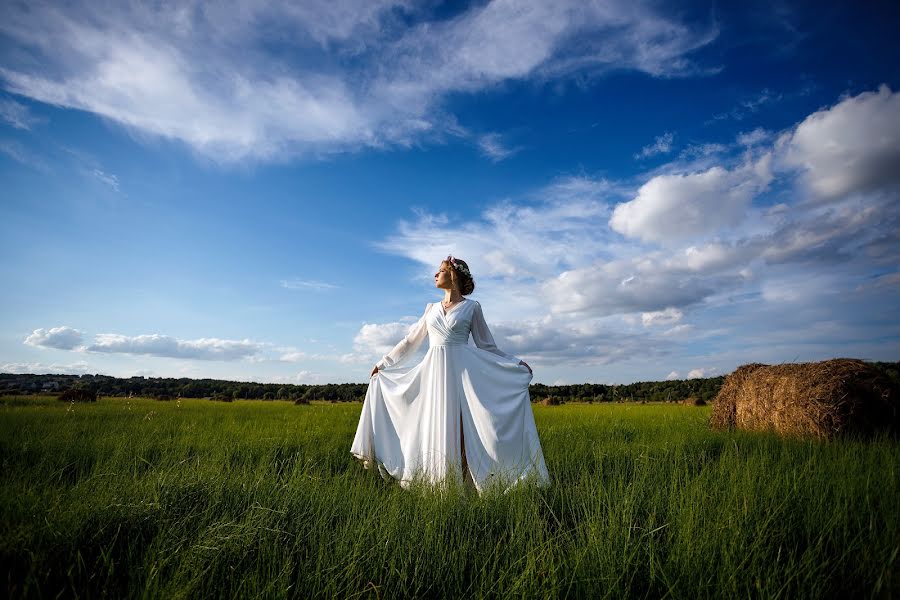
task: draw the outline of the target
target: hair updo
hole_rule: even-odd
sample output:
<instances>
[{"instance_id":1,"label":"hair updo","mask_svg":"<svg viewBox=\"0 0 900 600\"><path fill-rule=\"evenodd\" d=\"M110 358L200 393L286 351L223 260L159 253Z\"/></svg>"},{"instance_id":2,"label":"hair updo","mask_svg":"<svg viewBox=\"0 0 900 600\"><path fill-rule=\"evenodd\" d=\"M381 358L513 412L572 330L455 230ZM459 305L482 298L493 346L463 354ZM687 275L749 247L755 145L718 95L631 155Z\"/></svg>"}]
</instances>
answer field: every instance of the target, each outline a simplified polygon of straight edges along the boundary
<instances>
[{"instance_id":1,"label":"hair updo","mask_svg":"<svg viewBox=\"0 0 900 600\"><path fill-rule=\"evenodd\" d=\"M473 278L454 267L454 265L447 260L441 262L448 267L451 275L451 281L455 283L462 295L468 295L474 292L475 286ZM461 265L471 272L466 262L458 258L455 258L456 263Z\"/></svg>"}]
</instances>

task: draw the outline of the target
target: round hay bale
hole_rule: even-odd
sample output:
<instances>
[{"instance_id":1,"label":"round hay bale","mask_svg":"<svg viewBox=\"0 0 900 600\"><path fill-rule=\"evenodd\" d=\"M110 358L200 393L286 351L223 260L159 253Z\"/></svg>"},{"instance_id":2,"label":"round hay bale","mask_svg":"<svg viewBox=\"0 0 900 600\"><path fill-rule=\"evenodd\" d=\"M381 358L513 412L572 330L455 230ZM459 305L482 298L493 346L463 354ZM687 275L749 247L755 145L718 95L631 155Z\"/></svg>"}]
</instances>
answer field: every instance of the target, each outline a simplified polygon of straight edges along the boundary
<instances>
[{"instance_id":1,"label":"round hay bale","mask_svg":"<svg viewBox=\"0 0 900 600\"><path fill-rule=\"evenodd\" d=\"M871 433L879 429L900 430L900 411L898 407L898 389L875 368L861 360L840 358L819 362L775 365L771 366L755 363L741 366L726 378L714 402L709 424L714 429L744 429L827 439L846 432Z\"/></svg>"},{"instance_id":2,"label":"round hay bale","mask_svg":"<svg viewBox=\"0 0 900 600\"><path fill-rule=\"evenodd\" d=\"M542 400L541 404L545 406L557 406L563 403L561 398L553 396L548 396Z\"/></svg>"}]
</instances>

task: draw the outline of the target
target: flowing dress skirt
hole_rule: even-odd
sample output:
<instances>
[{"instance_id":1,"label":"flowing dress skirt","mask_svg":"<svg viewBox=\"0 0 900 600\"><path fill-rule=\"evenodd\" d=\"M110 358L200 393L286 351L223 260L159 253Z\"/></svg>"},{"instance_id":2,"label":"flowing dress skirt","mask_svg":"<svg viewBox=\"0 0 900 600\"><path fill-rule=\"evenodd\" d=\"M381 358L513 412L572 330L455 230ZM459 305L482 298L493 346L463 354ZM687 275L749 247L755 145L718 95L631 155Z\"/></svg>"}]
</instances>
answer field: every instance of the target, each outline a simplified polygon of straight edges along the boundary
<instances>
[{"instance_id":1,"label":"flowing dress skirt","mask_svg":"<svg viewBox=\"0 0 900 600\"><path fill-rule=\"evenodd\" d=\"M516 361L461 342L430 345L421 362L411 367L381 369L370 381L351 452L363 461L371 461L406 488L416 478L434 485L453 479L461 481L463 444L469 474L478 492L497 487L505 491L518 482L531 478L542 484L550 483L535 425L528 388L532 375L528 368Z\"/></svg>"}]
</instances>

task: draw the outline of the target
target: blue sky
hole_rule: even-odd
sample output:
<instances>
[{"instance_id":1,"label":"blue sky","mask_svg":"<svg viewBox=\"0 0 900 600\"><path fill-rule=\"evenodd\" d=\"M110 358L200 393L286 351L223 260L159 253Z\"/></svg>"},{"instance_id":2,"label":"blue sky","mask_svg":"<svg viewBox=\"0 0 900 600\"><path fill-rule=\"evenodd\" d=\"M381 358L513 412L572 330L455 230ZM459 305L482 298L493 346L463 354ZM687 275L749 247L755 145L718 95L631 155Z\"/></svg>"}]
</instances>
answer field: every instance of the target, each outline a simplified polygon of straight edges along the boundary
<instances>
[{"instance_id":1,"label":"blue sky","mask_svg":"<svg viewBox=\"0 0 900 600\"><path fill-rule=\"evenodd\" d=\"M243 2L127 3L4 3L0 11L0 278L0 371L198 377L285 383L364 382L377 359L400 339L438 293L431 278L441 258L451 253L469 262L484 311L499 347L528 361L540 383L621 383L726 374L745 362L794 362L846 356L878 360L900 360L900 45L893 39L900 12L894 3L768 3L522 2L481 3L340 2L268 3Z\"/></svg>"}]
</instances>

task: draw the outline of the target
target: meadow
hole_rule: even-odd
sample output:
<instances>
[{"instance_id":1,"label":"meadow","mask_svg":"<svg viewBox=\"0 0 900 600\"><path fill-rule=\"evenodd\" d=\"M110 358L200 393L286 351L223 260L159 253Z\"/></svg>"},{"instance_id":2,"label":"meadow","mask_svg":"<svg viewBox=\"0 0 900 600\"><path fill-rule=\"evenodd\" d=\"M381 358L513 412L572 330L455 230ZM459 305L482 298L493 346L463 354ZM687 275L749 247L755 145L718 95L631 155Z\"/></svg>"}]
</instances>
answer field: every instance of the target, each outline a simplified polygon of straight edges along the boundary
<instances>
[{"instance_id":1,"label":"meadow","mask_svg":"<svg viewBox=\"0 0 900 600\"><path fill-rule=\"evenodd\" d=\"M356 403L295 405L287 402L239 401L228 403L109 398L90 404L66 404L49 397L0 398L0 451L2 470L0 558L8 597L263 598L303 597L380 598L419 597L763 598L890 597L900 595L900 443L894 438L842 439L829 442L781 438L773 434L711 431L706 426L711 407L630 403L533 406L553 485L544 489L525 486L505 494L478 496L454 489L443 495L403 490L361 467L348 453L361 406Z\"/></svg>"}]
</instances>

